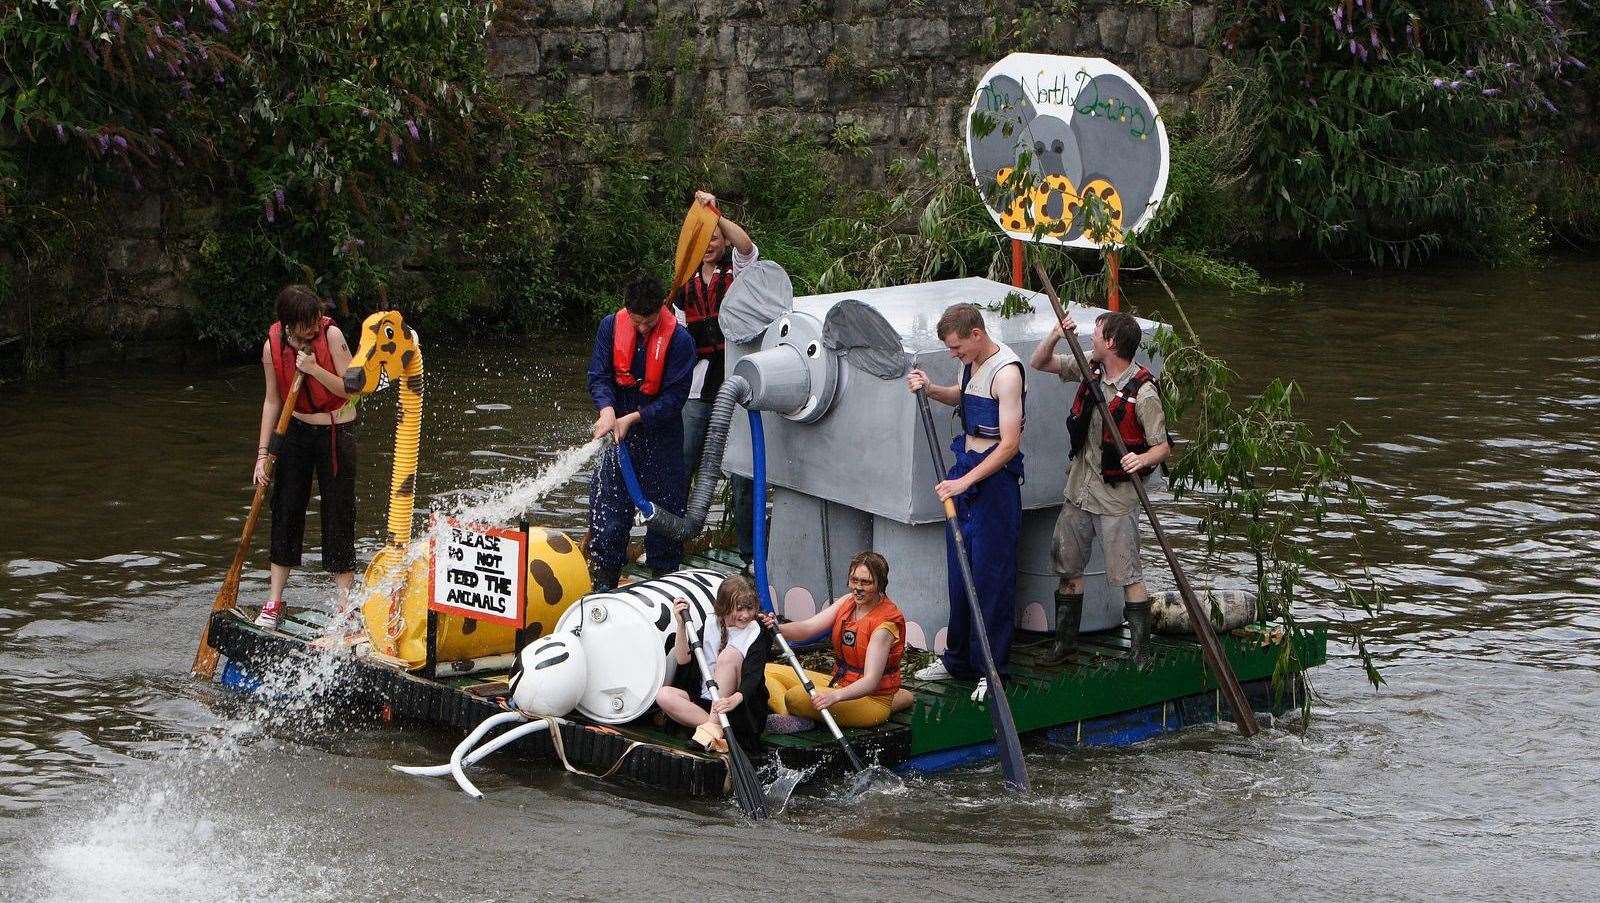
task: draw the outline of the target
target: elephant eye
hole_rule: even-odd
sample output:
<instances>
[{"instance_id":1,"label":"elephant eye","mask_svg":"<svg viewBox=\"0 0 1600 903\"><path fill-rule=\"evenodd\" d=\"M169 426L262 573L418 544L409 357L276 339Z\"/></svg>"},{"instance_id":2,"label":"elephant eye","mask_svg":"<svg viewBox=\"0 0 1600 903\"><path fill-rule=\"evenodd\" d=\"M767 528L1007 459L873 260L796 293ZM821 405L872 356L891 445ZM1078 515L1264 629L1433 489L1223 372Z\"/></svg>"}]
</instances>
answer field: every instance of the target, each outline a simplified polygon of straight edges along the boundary
<instances>
[{"instance_id":1,"label":"elephant eye","mask_svg":"<svg viewBox=\"0 0 1600 903\"><path fill-rule=\"evenodd\" d=\"M1056 153L1061 153L1064 148L1064 144L1062 140L1057 139L1052 143L1051 150Z\"/></svg>"},{"instance_id":2,"label":"elephant eye","mask_svg":"<svg viewBox=\"0 0 1600 903\"><path fill-rule=\"evenodd\" d=\"M807 346L806 353L807 357L812 358L816 358L819 352L819 346L816 342L812 342Z\"/></svg>"},{"instance_id":3,"label":"elephant eye","mask_svg":"<svg viewBox=\"0 0 1600 903\"><path fill-rule=\"evenodd\" d=\"M1045 151L1045 147L1044 142L1041 140L1034 143L1034 147L1037 154L1043 154Z\"/></svg>"},{"instance_id":4,"label":"elephant eye","mask_svg":"<svg viewBox=\"0 0 1600 903\"><path fill-rule=\"evenodd\" d=\"M778 334L780 338L788 336L790 326L789 322L785 319L780 325Z\"/></svg>"}]
</instances>

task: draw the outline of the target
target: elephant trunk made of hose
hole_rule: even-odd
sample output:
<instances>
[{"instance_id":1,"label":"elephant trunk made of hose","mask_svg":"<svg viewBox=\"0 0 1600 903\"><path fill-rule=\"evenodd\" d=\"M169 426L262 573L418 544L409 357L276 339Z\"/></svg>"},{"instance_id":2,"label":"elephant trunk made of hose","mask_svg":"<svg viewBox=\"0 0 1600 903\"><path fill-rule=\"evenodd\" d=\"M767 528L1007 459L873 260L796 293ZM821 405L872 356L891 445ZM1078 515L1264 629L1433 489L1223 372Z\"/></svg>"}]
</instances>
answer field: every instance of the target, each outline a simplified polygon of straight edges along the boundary
<instances>
[{"instance_id":1,"label":"elephant trunk made of hose","mask_svg":"<svg viewBox=\"0 0 1600 903\"><path fill-rule=\"evenodd\" d=\"M689 495L685 515L680 517L658 505L653 506L653 513L644 520L648 530L676 541L686 541L698 534L705 524L721 473L721 464L734 413L738 407L748 404L753 394L748 380L738 375L730 375L723 382L713 402L706 430L705 442L700 457L698 475Z\"/></svg>"}]
</instances>

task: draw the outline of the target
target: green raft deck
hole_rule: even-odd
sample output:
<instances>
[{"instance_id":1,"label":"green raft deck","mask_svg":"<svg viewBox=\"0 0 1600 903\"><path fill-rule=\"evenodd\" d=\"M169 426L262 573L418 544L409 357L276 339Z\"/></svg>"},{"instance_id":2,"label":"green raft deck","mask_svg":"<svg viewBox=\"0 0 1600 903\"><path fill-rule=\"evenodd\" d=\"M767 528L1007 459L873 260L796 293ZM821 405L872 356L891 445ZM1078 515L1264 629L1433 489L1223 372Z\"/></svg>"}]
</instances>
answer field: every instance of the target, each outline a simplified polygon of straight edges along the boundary
<instances>
[{"instance_id":1,"label":"green raft deck","mask_svg":"<svg viewBox=\"0 0 1600 903\"><path fill-rule=\"evenodd\" d=\"M1136 668L1127 657L1129 639L1124 628L1084 635L1071 662L1058 668L1041 664L1045 638L1023 633L1013 647L1007 692L1018 730L1052 745L1124 745L1189 726L1231 721L1231 712L1206 668L1199 644L1191 638L1155 636L1148 664ZM560 749L546 733L534 734L495 755L569 765L689 796L723 796L727 774L722 758L702 753L677 729L656 727L650 716L620 727L592 724L575 714L561 721ZM317 690L321 704L338 706L349 714L436 727L458 738L499 709L495 700L506 693L506 673L427 677L364 657L338 657L330 681ZM987 710L970 699L974 682L905 680L915 703L880 727L847 731L851 740L867 759L904 771L934 771L993 756L993 735ZM327 615L311 611L292 612L276 631L259 628L235 610L213 614L211 644L229 660L220 681L250 692L265 684L269 695L280 682L271 675L297 673L319 654L309 644L324 633ZM1299 707L1303 692L1303 670L1326 662L1326 630L1320 625L1301 631L1293 657L1299 670L1272 686L1283 643L1263 641L1276 632L1255 624L1220 637L1254 709L1279 714ZM790 768L815 768L814 780L846 775L849 766L834 739L821 726L800 734L763 736L764 747ZM703 558L695 566L724 566L724 562Z\"/></svg>"}]
</instances>

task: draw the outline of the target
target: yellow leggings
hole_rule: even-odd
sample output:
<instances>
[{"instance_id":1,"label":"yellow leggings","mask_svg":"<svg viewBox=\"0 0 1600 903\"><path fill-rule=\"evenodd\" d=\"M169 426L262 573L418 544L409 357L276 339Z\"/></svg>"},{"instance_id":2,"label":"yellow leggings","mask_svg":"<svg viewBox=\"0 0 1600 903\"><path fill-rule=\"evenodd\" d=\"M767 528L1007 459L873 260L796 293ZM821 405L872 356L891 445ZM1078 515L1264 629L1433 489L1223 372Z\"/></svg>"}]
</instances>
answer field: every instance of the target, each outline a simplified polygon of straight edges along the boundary
<instances>
[{"instance_id":1,"label":"yellow leggings","mask_svg":"<svg viewBox=\"0 0 1600 903\"><path fill-rule=\"evenodd\" d=\"M786 664L768 663L765 670L765 681L769 695L769 703L773 713L794 715L820 721L821 716L792 668ZM835 703L828 710L841 727L857 728L881 725L890 718L892 695L869 695ZM832 676L807 669L807 675L819 690L826 688Z\"/></svg>"}]
</instances>

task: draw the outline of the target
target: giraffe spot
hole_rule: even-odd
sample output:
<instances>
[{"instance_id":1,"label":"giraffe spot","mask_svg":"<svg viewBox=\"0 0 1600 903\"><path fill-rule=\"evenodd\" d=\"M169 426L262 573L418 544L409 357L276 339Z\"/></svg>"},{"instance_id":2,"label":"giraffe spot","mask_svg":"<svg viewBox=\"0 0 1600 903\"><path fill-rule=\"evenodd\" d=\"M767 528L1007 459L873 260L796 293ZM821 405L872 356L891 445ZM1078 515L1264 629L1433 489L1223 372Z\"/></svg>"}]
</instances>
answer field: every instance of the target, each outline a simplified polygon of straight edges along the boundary
<instances>
[{"instance_id":1,"label":"giraffe spot","mask_svg":"<svg viewBox=\"0 0 1600 903\"><path fill-rule=\"evenodd\" d=\"M369 332L376 334L380 331L381 325L379 322L373 322L367 326Z\"/></svg>"},{"instance_id":2,"label":"giraffe spot","mask_svg":"<svg viewBox=\"0 0 1600 903\"><path fill-rule=\"evenodd\" d=\"M540 622L533 622L524 628L526 642L531 642L539 638L543 634L544 625Z\"/></svg>"},{"instance_id":3,"label":"giraffe spot","mask_svg":"<svg viewBox=\"0 0 1600 903\"><path fill-rule=\"evenodd\" d=\"M404 378L403 383L407 389L417 394L422 394L424 383L423 377L420 374L415 376L408 376Z\"/></svg>"},{"instance_id":4,"label":"giraffe spot","mask_svg":"<svg viewBox=\"0 0 1600 903\"><path fill-rule=\"evenodd\" d=\"M395 352L397 348L397 343L391 341L379 346L379 350L387 354L391 354Z\"/></svg>"},{"instance_id":5,"label":"giraffe spot","mask_svg":"<svg viewBox=\"0 0 1600 903\"><path fill-rule=\"evenodd\" d=\"M401 353L401 361L402 365L408 367L415 356L415 351L412 349L407 349Z\"/></svg>"},{"instance_id":6,"label":"giraffe spot","mask_svg":"<svg viewBox=\"0 0 1600 903\"><path fill-rule=\"evenodd\" d=\"M532 559L529 564L529 576L543 591L546 605L554 605L560 600L563 589L560 582L547 562L537 559Z\"/></svg>"},{"instance_id":7,"label":"giraffe spot","mask_svg":"<svg viewBox=\"0 0 1600 903\"><path fill-rule=\"evenodd\" d=\"M386 534L386 544L393 545L397 543L397 538L395 533L389 530Z\"/></svg>"},{"instance_id":8,"label":"giraffe spot","mask_svg":"<svg viewBox=\"0 0 1600 903\"><path fill-rule=\"evenodd\" d=\"M1101 190L1101 197L1104 199L1109 201L1115 193L1114 188L1107 186Z\"/></svg>"},{"instance_id":9,"label":"giraffe spot","mask_svg":"<svg viewBox=\"0 0 1600 903\"><path fill-rule=\"evenodd\" d=\"M572 551L573 547L570 541L563 534L557 533L550 533L546 535L546 541L549 547L554 551L559 554L565 555Z\"/></svg>"},{"instance_id":10,"label":"giraffe spot","mask_svg":"<svg viewBox=\"0 0 1600 903\"><path fill-rule=\"evenodd\" d=\"M478 626L477 620L468 618L463 618L461 628L461 633L463 636L471 634L475 632Z\"/></svg>"},{"instance_id":11,"label":"giraffe spot","mask_svg":"<svg viewBox=\"0 0 1600 903\"><path fill-rule=\"evenodd\" d=\"M416 480L416 473L411 473L406 476L396 491L396 494L400 496L410 496L414 495Z\"/></svg>"}]
</instances>

